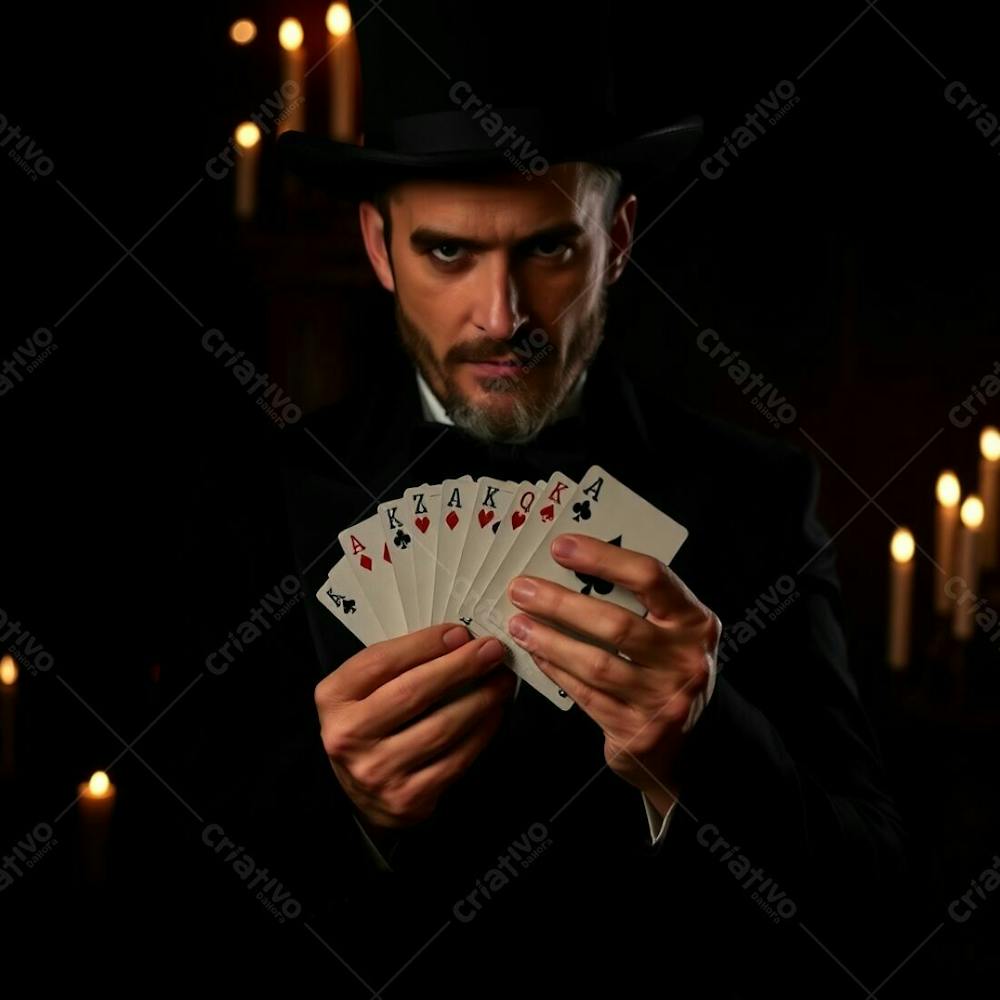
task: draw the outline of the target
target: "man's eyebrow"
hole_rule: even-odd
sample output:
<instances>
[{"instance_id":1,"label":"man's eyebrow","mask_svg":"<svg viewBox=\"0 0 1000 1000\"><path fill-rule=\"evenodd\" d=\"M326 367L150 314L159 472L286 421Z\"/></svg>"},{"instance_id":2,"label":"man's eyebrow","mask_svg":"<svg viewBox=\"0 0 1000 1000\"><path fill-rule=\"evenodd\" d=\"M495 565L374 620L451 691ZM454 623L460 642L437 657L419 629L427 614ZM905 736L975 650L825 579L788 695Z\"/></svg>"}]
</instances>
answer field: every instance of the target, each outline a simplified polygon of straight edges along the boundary
<instances>
[{"instance_id":1,"label":"man's eyebrow","mask_svg":"<svg viewBox=\"0 0 1000 1000\"><path fill-rule=\"evenodd\" d=\"M491 244L444 230L418 226L409 236L410 246L417 252L427 251L443 243L454 245L472 251L482 251L491 249ZM514 248L519 249L543 240L568 240L581 235L584 231L583 227L575 222L565 222L541 229L518 241Z\"/></svg>"}]
</instances>

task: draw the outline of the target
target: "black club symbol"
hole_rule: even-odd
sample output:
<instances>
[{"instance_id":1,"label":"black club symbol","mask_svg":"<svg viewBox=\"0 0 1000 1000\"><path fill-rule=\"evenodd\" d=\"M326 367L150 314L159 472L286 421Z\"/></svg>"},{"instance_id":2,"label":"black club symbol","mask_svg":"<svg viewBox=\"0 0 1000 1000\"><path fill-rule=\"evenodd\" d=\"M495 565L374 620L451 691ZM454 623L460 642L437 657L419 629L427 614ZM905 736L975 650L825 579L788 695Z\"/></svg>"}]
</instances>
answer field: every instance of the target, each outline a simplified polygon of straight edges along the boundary
<instances>
[{"instance_id":1,"label":"black club symbol","mask_svg":"<svg viewBox=\"0 0 1000 1000\"><path fill-rule=\"evenodd\" d=\"M589 500L574 503L572 508L574 512L573 520L578 522L582 520L586 520L591 517L590 504Z\"/></svg>"},{"instance_id":2,"label":"black club symbol","mask_svg":"<svg viewBox=\"0 0 1000 1000\"><path fill-rule=\"evenodd\" d=\"M411 541L411 536L402 530L404 529L398 529L393 541L395 546L405 550Z\"/></svg>"}]
</instances>

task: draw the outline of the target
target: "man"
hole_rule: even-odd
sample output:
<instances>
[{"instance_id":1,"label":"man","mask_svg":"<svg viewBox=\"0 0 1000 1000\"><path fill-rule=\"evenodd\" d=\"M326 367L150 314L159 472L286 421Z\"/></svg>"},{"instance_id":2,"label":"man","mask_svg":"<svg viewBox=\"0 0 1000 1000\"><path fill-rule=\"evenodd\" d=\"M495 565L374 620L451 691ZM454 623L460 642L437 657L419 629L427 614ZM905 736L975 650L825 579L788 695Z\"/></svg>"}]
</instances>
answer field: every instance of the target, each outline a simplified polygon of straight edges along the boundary
<instances>
[{"instance_id":1,"label":"man","mask_svg":"<svg viewBox=\"0 0 1000 1000\"><path fill-rule=\"evenodd\" d=\"M362 648L310 595L298 623L260 643L223 699L234 719L260 712L262 696L276 707L262 746L216 744L232 771L226 816L299 894L316 953L339 983L462 996L522 989L532 995L554 988L706 990L713 996L816 995L893 965L894 943L864 939L888 914L902 832L847 665L831 547L814 516L817 469L804 454L634 391L605 327L607 293L627 265L639 204L626 179L637 165L672 170L698 137L696 118L637 136L604 110L607 64L594 51L602 31L564 11L532 35L545 80L511 72L499 30L478 31L464 6L424 18L384 2L359 32L366 80L366 144L356 148L290 133L281 141L302 173L357 194L363 244L379 282L393 297L402 352L387 353L376 384L364 384L285 439L278 458L285 508L279 520L242 498L244 555L261 586L292 562L311 596L340 554L331 539L410 482L439 482L464 473L522 480L561 470L576 479L596 461L691 531L671 569L640 553L574 534L555 539L552 554L566 566L612 580L638 596L644 617L531 577L512 580L510 633L577 705L559 713L504 668L496 639L474 639L454 621ZM508 124L534 128L547 167L528 182L436 75L439 63L456 79L479 80ZM589 90L574 76L573 107L552 98L571 66L584 64ZM434 38L432 67L412 36L418 23ZM741 636L719 646L723 622ZM762 597L784 594L780 610Z\"/></svg>"}]
</instances>

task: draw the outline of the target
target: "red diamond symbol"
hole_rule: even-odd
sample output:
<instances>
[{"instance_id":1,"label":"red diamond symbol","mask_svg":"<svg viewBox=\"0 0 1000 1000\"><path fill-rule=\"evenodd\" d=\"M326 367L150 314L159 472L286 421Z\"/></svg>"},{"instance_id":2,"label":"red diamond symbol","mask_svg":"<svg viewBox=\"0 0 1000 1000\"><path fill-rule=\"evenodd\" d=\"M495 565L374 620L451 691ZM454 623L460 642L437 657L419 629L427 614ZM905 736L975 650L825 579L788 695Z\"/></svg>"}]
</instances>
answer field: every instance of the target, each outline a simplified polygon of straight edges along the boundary
<instances>
[{"instance_id":1,"label":"red diamond symbol","mask_svg":"<svg viewBox=\"0 0 1000 1000\"><path fill-rule=\"evenodd\" d=\"M371 571L372 567L372 562L369 556L365 554L361 556L360 561L360 567L367 571Z\"/></svg>"},{"instance_id":2,"label":"red diamond symbol","mask_svg":"<svg viewBox=\"0 0 1000 1000\"><path fill-rule=\"evenodd\" d=\"M451 511L446 517L445 521L449 529L454 529L459 521L459 517L455 511Z\"/></svg>"}]
</instances>

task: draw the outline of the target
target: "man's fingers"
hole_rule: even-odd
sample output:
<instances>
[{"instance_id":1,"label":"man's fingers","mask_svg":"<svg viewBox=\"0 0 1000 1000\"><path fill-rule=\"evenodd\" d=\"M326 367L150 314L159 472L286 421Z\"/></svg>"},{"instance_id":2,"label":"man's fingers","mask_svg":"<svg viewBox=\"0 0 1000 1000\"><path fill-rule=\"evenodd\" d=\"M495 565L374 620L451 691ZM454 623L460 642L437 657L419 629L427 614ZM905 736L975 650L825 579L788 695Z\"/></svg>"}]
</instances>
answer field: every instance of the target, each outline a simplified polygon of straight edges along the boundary
<instances>
[{"instance_id":1,"label":"man's fingers","mask_svg":"<svg viewBox=\"0 0 1000 1000\"><path fill-rule=\"evenodd\" d=\"M360 701L388 682L411 668L442 656L470 641L471 637L464 627L450 623L443 623L373 644L346 661L323 681L317 689L317 701L327 698L332 701Z\"/></svg>"},{"instance_id":2,"label":"man's fingers","mask_svg":"<svg viewBox=\"0 0 1000 1000\"><path fill-rule=\"evenodd\" d=\"M574 570L606 580L634 593L648 610L657 618L667 619L700 611L702 607L692 593L674 572L653 557L587 536L569 533L557 535L551 546L551 554L558 563Z\"/></svg>"},{"instance_id":3,"label":"man's fingers","mask_svg":"<svg viewBox=\"0 0 1000 1000\"><path fill-rule=\"evenodd\" d=\"M376 779L418 770L462 741L471 729L484 723L491 712L501 707L514 688L515 675L501 666L483 680L477 682L460 696L437 708L406 728L379 741L373 751L368 765Z\"/></svg>"},{"instance_id":4,"label":"man's fingers","mask_svg":"<svg viewBox=\"0 0 1000 1000\"><path fill-rule=\"evenodd\" d=\"M383 737L392 733L429 708L457 685L489 673L503 657L503 646L493 636L471 640L451 651L435 657L395 676L372 692L358 707L364 716L355 733L362 738Z\"/></svg>"}]
</instances>

